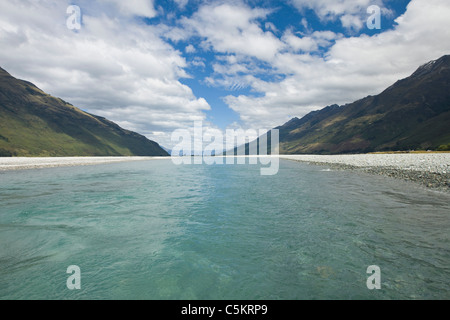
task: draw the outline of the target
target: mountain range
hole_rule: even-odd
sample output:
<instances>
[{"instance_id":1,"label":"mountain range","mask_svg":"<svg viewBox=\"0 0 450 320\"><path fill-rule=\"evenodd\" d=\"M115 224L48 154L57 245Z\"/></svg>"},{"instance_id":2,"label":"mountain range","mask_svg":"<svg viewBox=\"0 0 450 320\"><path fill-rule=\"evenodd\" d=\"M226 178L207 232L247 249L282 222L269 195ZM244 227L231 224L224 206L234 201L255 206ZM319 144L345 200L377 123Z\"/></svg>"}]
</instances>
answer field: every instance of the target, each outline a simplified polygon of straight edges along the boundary
<instances>
[{"instance_id":1,"label":"mountain range","mask_svg":"<svg viewBox=\"0 0 450 320\"><path fill-rule=\"evenodd\" d=\"M450 55L446 55L437 60L431 61L420 67L409 77L398 81L378 95L367 97L352 103L341 106L337 105L332 105L318 111L314 111L301 118L295 118L278 127L280 140L279 149L279 154L339 154L421 150L450 151ZM269 143L268 148L270 153L272 131L268 131L266 139ZM249 143L245 147L245 152L249 155ZM235 147L234 154L239 151Z\"/></svg>"},{"instance_id":2,"label":"mountain range","mask_svg":"<svg viewBox=\"0 0 450 320\"><path fill-rule=\"evenodd\" d=\"M425 64L409 77L397 82L376 96L370 96L344 106L332 105L321 110L312 112L301 118L295 118L278 128L280 136L280 154L335 154L419 150L450 151L450 54ZM0 156L169 156L168 152L156 143L137 133L123 129L116 124L104 118L87 113L60 99L50 96L29 82L16 79L0 67ZM271 131L267 137L270 143Z\"/></svg>"},{"instance_id":3,"label":"mountain range","mask_svg":"<svg viewBox=\"0 0 450 320\"><path fill-rule=\"evenodd\" d=\"M300 119L296 117L278 128L280 133L280 154L331 154L418 150L450 150L450 55L446 55L437 60L429 62L422 66L408 78L399 81L378 95L365 98L343 106L335 105L329 106L319 111L312 112Z\"/></svg>"},{"instance_id":4,"label":"mountain range","mask_svg":"<svg viewBox=\"0 0 450 320\"><path fill-rule=\"evenodd\" d=\"M31 83L26 81L16 79L0 67L0 156L93 156L166 156L170 155L156 143L137 133L123 129L116 124L104 118L87 113L60 99L50 96Z\"/></svg>"}]
</instances>

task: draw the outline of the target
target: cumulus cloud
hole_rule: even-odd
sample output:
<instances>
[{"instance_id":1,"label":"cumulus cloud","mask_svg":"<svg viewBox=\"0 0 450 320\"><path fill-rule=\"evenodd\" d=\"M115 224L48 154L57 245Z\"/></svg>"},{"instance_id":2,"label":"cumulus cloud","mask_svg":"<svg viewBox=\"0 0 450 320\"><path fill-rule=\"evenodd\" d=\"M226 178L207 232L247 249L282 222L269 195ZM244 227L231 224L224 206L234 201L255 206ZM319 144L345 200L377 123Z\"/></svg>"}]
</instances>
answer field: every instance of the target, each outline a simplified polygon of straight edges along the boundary
<instances>
[{"instance_id":1,"label":"cumulus cloud","mask_svg":"<svg viewBox=\"0 0 450 320\"><path fill-rule=\"evenodd\" d=\"M195 47L193 45L189 45L185 48L185 52L188 53L195 53L196 51Z\"/></svg>"},{"instance_id":2,"label":"cumulus cloud","mask_svg":"<svg viewBox=\"0 0 450 320\"><path fill-rule=\"evenodd\" d=\"M241 119L248 127L257 128L273 127L284 123L294 116L302 116L312 110L316 110L335 103L342 104L352 102L365 96L379 93L397 80L408 76L420 65L450 52L450 30L447 26L450 13L450 3L445 0L413 0L408 6L406 13L397 19L398 25L393 29L371 36L364 35L346 38L333 33L314 34L299 36L287 30L282 39L286 45L275 54L271 62L272 72L285 75L282 81L273 81L254 78L248 83L258 95L227 96L225 100L229 107L240 115ZM327 12L338 13L345 12L342 1L339 6L327 8ZM323 55L312 54L318 47L321 40L326 49ZM317 1L323 4L327 1Z\"/></svg>"},{"instance_id":3,"label":"cumulus cloud","mask_svg":"<svg viewBox=\"0 0 450 320\"><path fill-rule=\"evenodd\" d=\"M382 8L382 14L391 15L392 11L386 8L384 5L385 0L316 0L312 1L308 0L290 0L293 6L302 12L305 9L310 9L314 11L320 19L324 21L335 20L340 20L344 28L351 29L358 31L363 28L364 21L367 17L367 8L372 5L376 5Z\"/></svg>"},{"instance_id":4,"label":"cumulus cloud","mask_svg":"<svg viewBox=\"0 0 450 320\"><path fill-rule=\"evenodd\" d=\"M140 16L150 18L156 17L156 11L154 7L153 0L129 0L125 1L121 0L100 0L100 2L111 3L115 5L119 8L121 14L126 15L136 16Z\"/></svg>"},{"instance_id":5,"label":"cumulus cloud","mask_svg":"<svg viewBox=\"0 0 450 320\"><path fill-rule=\"evenodd\" d=\"M395 27L372 36L364 35L348 37L331 31L313 31L306 18L300 21L300 31L289 27L282 29L269 20L274 11L266 8L251 7L242 0L201 2L197 10L189 16L173 18L174 24L143 24L141 17L152 18L160 14L151 0L121 1L117 0L77 1L83 12L82 27L77 33L67 29L66 25L68 0L6 0L0 2L0 65L15 76L32 81L44 90L90 112L109 118L126 128L140 132L166 146L171 146L170 135L176 129L192 127L194 121L203 121L207 127L214 128L214 124L206 122L206 112L212 108L205 99L197 96L180 80L198 75L188 74L186 70L201 70L202 78L197 79L201 84L224 88L232 92L223 98L230 109L239 114L242 127L250 129L269 129L284 123L294 116L300 117L311 111L336 103L344 104L368 95L377 94L400 78L408 76L421 64L450 52L450 30L448 26L450 7L448 0L411 0L405 14L397 19ZM298 10L313 9L320 19L340 22L345 28L357 30L364 27L362 16L367 17L367 7L378 3L388 13L383 0L319 0L315 1L288 0ZM188 0L174 0L181 9L188 5ZM245 89L245 94L233 93ZM173 43L180 44L178 51Z\"/></svg>"},{"instance_id":6,"label":"cumulus cloud","mask_svg":"<svg viewBox=\"0 0 450 320\"><path fill-rule=\"evenodd\" d=\"M185 8L189 1L190 0L174 0L174 1L178 6L178 7L182 9Z\"/></svg>"},{"instance_id":7,"label":"cumulus cloud","mask_svg":"<svg viewBox=\"0 0 450 320\"><path fill-rule=\"evenodd\" d=\"M329 31L316 31L306 35L304 34L294 34L292 30L288 29L284 34L282 38L283 41L287 46L284 48L289 51L300 52L313 53L318 51L321 49L325 49L331 46L334 41L342 37L342 35Z\"/></svg>"},{"instance_id":8,"label":"cumulus cloud","mask_svg":"<svg viewBox=\"0 0 450 320\"><path fill-rule=\"evenodd\" d=\"M181 21L183 27L184 33L178 40L182 38L186 39L196 36L203 39L203 47L208 48L221 53L233 53L256 57L258 59L266 61L272 60L280 48L283 44L272 32L263 30L257 20L266 18L270 11L266 9L255 8L251 8L241 3L214 3L201 6L199 10L190 18L186 18ZM179 32L174 32L175 35L179 35Z\"/></svg>"},{"instance_id":9,"label":"cumulus cloud","mask_svg":"<svg viewBox=\"0 0 450 320\"><path fill-rule=\"evenodd\" d=\"M400 78L409 76L420 64L450 52L449 38L450 32L446 25L450 4L444 0L412 0L405 15L397 19L398 25L392 30L385 30L374 36L364 35L349 37L330 31L312 31L305 18L301 23L305 29L299 33L290 28L283 31L280 38L274 35L275 30L267 20L272 12L267 9L253 8L240 1L226 3L213 1L202 5L191 17L182 19L179 27L170 30L177 41L198 37L202 43L200 49L216 52L216 60L213 64L213 73L205 78L204 82L209 85L222 87L232 91L248 88L252 94L236 96L230 95L223 99L233 111L237 112L245 125L254 129L274 127L287 121L294 116L302 116L309 112L335 103L344 104L371 94L377 94ZM367 19L367 8L373 4L381 6L383 14L392 14L391 10L386 9L382 0L365 0L343 1L319 0L315 1L291 0L291 4L301 11L305 8L313 9L322 20L333 19L339 21L347 28L357 30L364 27L363 18Z\"/></svg>"},{"instance_id":10,"label":"cumulus cloud","mask_svg":"<svg viewBox=\"0 0 450 320\"><path fill-rule=\"evenodd\" d=\"M94 9L87 0L79 2L83 15L83 24L81 30L74 32L66 28L66 9L71 1L59 1L7 0L0 3L0 64L13 75L31 81L50 94L60 97L89 112L107 117L128 129L135 130L165 145L170 145L170 132L178 128L191 126L192 121L206 119L204 111L209 110L210 106L205 99L196 97L188 86L181 84L180 79L188 76L184 70L187 64L181 53L165 42L158 36L159 32L155 26L144 26L134 19L135 15L150 17L155 15L152 1L144 0L127 1L105 0L93 3Z\"/></svg>"}]
</instances>

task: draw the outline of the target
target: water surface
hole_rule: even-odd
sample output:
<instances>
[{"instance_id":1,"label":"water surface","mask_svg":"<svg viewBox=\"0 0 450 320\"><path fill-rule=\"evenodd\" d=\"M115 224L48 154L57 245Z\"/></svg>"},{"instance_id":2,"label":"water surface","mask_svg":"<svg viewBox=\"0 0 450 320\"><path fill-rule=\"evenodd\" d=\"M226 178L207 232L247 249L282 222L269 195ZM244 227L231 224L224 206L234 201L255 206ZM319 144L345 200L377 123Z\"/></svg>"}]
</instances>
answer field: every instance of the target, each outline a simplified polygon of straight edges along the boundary
<instances>
[{"instance_id":1,"label":"water surface","mask_svg":"<svg viewBox=\"0 0 450 320\"><path fill-rule=\"evenodd\" d=\"M169 160L160 160L79 167L0 172L0 299L328 299L450 299L450 196L387 178L344 171L330 171L325 168L289 161L281 161L278 176L260 176L260 166L240 165L208 165L176 166ZM382 273L382 289L371 291L366 287L366 268L371 265L379 265ZM66 268L77 264L81 270L82 290L68 291Z\"/></svg>"}]
</instances>

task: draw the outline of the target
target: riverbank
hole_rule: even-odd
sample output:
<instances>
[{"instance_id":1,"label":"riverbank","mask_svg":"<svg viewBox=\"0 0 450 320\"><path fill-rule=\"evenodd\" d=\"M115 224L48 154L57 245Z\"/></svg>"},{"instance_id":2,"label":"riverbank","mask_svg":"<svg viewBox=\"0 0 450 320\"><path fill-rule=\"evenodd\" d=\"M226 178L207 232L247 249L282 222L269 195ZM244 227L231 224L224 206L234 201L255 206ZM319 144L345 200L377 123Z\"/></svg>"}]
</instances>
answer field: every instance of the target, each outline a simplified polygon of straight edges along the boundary
<instances>
[{"instance_id":1,"label":"riverbank","mask_svg":"<svg viewBox=\"0 0 450 320\"><path fill-rule=\"evenodd\" d=\"M312 164L326 166L332 169L341 170L352 170L391 177L417 183L428 188L445 192L450 192L450 153L409 153L407 154L372 154L350 155L281 155L280 158L290 160L305 162Z\"/></svg>"},{"instance_id":2,"label":"riverbank","mask_svg":"<svg viewBox=\"0 0 450 320\"><path fill-rule=\"evenodd\" d=\"M0 171L19 170L34 169L43 168L66 167L75 166L92 165L114 163L122 162L139 161L162 159L168 159L163 157L58 157L36 158L16 157L11 158L0 158Z\"/></svg>"},{"instance_id":3,"label":"riverbank","mask_svg":"<svg viewBox=\"0 0 450 320\"><path fill-rule=\"evenodd\" d=\"M351 170L390 177L418 183L428 188L446 192L450 192L450 153L409 153L407 154L372 154L350 155L280 155L281 159L290 160L325 166L337 170ZM161 159L171 159L166 157L70 157L58 158L0 158L0 171L19 170L45 168L78 166L103 164L123 162L152 160Z\"/></svg>"}]
</instances>

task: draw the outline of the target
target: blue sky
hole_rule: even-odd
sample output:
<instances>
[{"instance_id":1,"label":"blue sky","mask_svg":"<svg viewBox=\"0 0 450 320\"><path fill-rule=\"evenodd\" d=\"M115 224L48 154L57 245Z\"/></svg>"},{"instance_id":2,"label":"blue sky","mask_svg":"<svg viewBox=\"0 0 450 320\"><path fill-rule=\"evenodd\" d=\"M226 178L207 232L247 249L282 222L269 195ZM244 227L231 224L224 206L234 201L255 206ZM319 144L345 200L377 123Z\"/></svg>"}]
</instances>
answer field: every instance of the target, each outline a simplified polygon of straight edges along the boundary
<instances>
[{"instance_id":1,"label":"blue sky","mask_svg":"<svg viewBox=\"0 0 450 320\"><path fill-rule=\"evenodd\" d=\"M372 36L394 28L396 24L395 19L405 13L409 0L388 1L382 8L391 12L381 14L381 29L370 29L366 26L362 27L344 27L339 18L323 19L312 8L304 8L300 10L289 1L255 1L245 1L244 3L253 8L264 8L271 11L266 17L257 21L262 29L272 32L277 38L282 38L286 30L303 35L316 31L331 31L344 37L358 37L364 34ZM241 95L260 96L261 92L254 92L249 88L216 86L210 85L204 80L215 72L212 67L224 53L211 50L202 50L200 45L202 40L199 36L183 41L169 41L172 46L181 52L188 61L195 61L200 58L204 63L205 67L191 66L186 69L193 78L180 80L191 88L197 96L204 97L213 108L206 112L208 121L214 122L222 130L226 129L230 124L239 122L239 114L228 107L223 98L229 95ZM177 26L177 22L184 17L191 17L198 11L200 6L206 3L202 1L188 1L186 5L178 5L173 1L155 1L155 6L163 13L153 18L143 20L150 25L163 24ZM283 74L263 73L257 76L267 81L276 81L283 78ZM323 58L327 52L326 47L313 53ZM364 18L368 18L372 15L364 12L358 18L365 23ZM186 52L187 45L195 47L195 52ZM270 65L262 63L258 66L264 68L271 69Z\"/></svg>"},{"instance_id":2,"label":"blue sky","mask_svg":"<svg viewBox=\"0 0 450 320\"><path fill-rule=\"evenodd\" d=\"M450 32L448 26L450 4L449 0L291 0L272 1L262 0L167 0L58 0L2 0L0 6L0 65L14 76L31 81L47 92L63 99L86 111L108 118L125 128L141 133L167 147L172 147L171 134L175 130L192 128L195 121L203 121L205 128L224 130L228 128L269 129L283 124L294 117L300 117L331 104L345 104L369 95L377 94L396 81L409 75L422 64L450 53ZM82 22L81 30L69 30L67 9L72 4L81 8ZM367 27L368 7L374 5L381 9L381 28L372 30Z\"/></svg>"}]
</instances>

